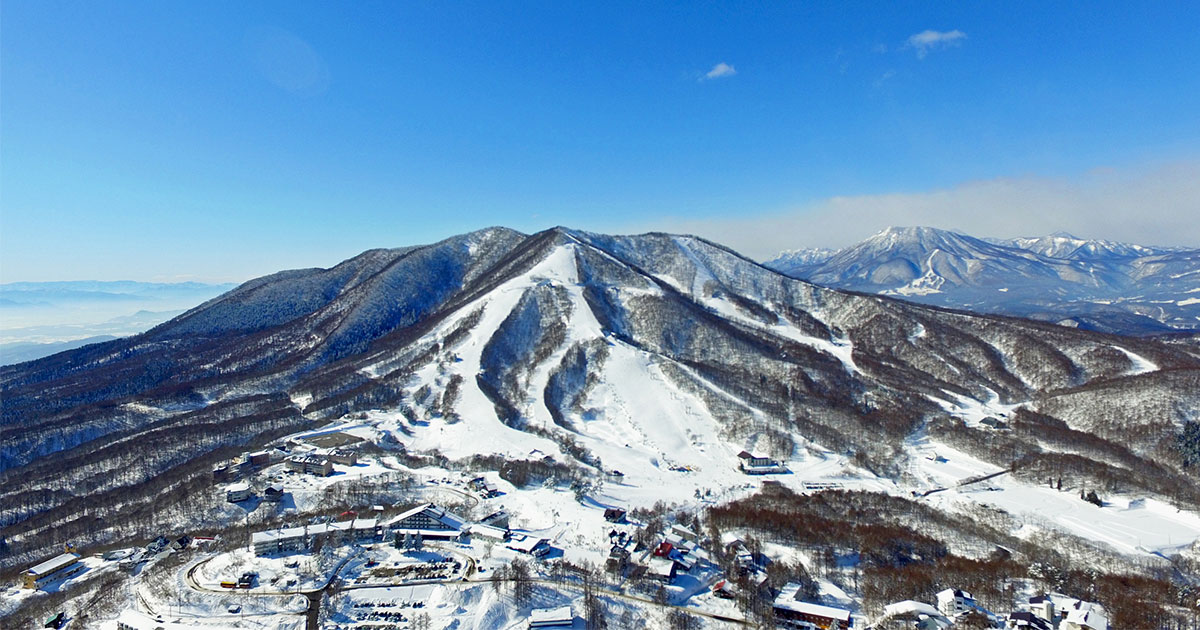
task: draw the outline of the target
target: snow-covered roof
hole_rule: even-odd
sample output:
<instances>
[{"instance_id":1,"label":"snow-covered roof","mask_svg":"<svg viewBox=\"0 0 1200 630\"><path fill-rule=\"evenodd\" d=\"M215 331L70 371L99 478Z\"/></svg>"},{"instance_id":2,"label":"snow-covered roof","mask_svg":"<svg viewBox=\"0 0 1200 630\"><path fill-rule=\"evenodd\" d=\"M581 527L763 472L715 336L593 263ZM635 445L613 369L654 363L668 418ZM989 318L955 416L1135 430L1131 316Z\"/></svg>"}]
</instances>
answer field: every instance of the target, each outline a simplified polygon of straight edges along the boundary
<instances>
[{"instance_id":1,"label":"snow-covered roof","mask_svg":"<svg viewBox=\"0 0 1200 630\"><path fill-rule=\"evenodd\" d=\"M647 568L647 572L652 575L663 576L670 576L675 564L674 560L665 557L655 556L650 558L649 563Z\"/></svg>"},{"instance_id":2,"label":"snow-covered roof","mask_svg":"<svg viewBox=\"0 0 1200 630\"><path fill-rule=\"evenodd\" d=\"M446 529L455 530L462 530L466 524L466 520L431 503L426 503L413 508L397 516L388 522L387 526L391 529L403 529L397 525L410 517L425 512L427 516L442 524Z\"/></svg>"},{"instance_id":3,"label":"snow-covered roof","mask_svg":"<svg viewBox=\"0 0 1200 630\"><path fill-rule=\"evenodd\" d=\"M529 627L534 628L561 626L573 624L573 614L570 605L557 608L549 609L533 609L530 614L529 621Z\"/></svg>"},{"instance_id":4,"label":"snow-covered roof","mask_svg":"<svg viewBox=\"0 0 1200 630\"><path fill-rule=\"evenodd\" d=\"M374 530L377 525L377 519L373 518L357 518L351 521L332 522L328 525L330 531L361 530Z\"/></svg>"},{"instance_id":5,"label":"snow-covered roof","mask_svg":"<svg viewBox=\"0 0 1200 630\"><path fill-rule=\"evenodd\" d=\"M250 484L244 481L231 484L227 488L227 492L235 493L238 492L248 492L251 488Z\"/></svg>"},{"instance_id":6,"label":"snow-covered roof","mask_svg":"<svg viewBox=\"0 0 1200 630\"><path fill-rule=\"evenodd\" d=\"M832 619L849 621L851 611L835 607L800 601L797 597L801 584L794 582L790 582L783 587L774 603L774 607L804 614L814 615Z\"/></svg>"},{"instance_id":7,"label":"snow-covered roof","mask_svg":"<svg viewBox=\"0 0 1200 630\"><path fill-rule=\"evenodd\" d=\"M529 536L515 536L505 545L510 549L526 553L530 553L540 545L546 543L545 539Z\"/></svg>"},{"instance_id":8,"label":"snow-covered roof","mask_svg":"<svg viewBox=\"0 0 1200 630\"><path fill-rule=\"evenodd\" d=\"M77 562L80 557L79 554L71 553L64 553L38 564L27 570L27 572L36 576L47 575L52 573Z\"/></svg>"},{"instance_id":9,"label":"snow-covered roof","mask_svg":"<svg viewBox=\"0 0 1200 630\"><path fill-rule=\"evenodd\" d=\"M1108 619L1103 607L1087 602L1080 602L1079 606L1071 609L1067 614L1065 621L1069 623L1073 623L1081 627L1090 628L1094 630L1108 630Z\"/></svg>"},{"instance_id":10,"label":"snow-covered roof","mask_svg":"<svg viewBox=\"0 0 1200 630\"><path fill-rule=\"evenodd\" d=\"M288 528L284 529L270 530L254 532L251 535L252 544L257 544L270 542L297 537L304 535L306 530L303 528ZM316 534L313 530L314 526L309 528L310 535Z\"/></svg>"},{"instance_id":11,"label":"snow-covered roof","mask_svg":"<svg viewBox=\"0 0 1200 630\"><path fill-rule=\"evenodd\" d=\"M913 614L924 615L932 617L944 617L943 613L933 606L929 604L912 600L906 600L886 605L884 609L885 616L889 616L907 614Z\"/></svg>"},{"instance_id":12,"label":"snow-covered roof","mask_svg":"<svg viewBox=\"0 0 1200 630\"><path fill-rule=\"evenodd\" d=\"M305 527L297 527L262 531L252 533L252 544L265 543L304 536L304 535L313 536L340 531L374 531L378 520L373 519L357 519L353 521L336 522L325 524L316 524Z\"/></svg>"},{"instance_id":13,"label":"snow-covered roof","mask_svg":"<svg viewBox=\"0 0 1200 630\"><path fill-rule=\"evenodd\" d=\"M850 617L850 611L840 608L822 605L790 599L777 598L774 605L777 608L784 609L799 613L817 616L840 621L848 621Z\"/></svg>"},{"instance_id":14,"label":"snow-covered roof","mask_svg":"<svg viewBox=\"0 0 1200 630\"><path fill-rule=\"evenodd\" d=\"M682 537L692 539L697 538L697 534L688 528L678 524L674 524L670 527L672 532Z\"/></svg>"},{"instance_id":15,"label":"snow-covered roof","mask_svg":"<svg viewBox=\"0 0 1200 630\"><path fill-rule=\"evenodd\" d=\"M320 454L312 453L300 454L287 458L291 461L299 463L311 463L324 464L329 461L328 457Z\"/></svg>"},{"instance_id":16,"label":"snow-covered roof","mask_svg":"<svg viewBox=\"0 0 1200 630\"><path fill-rule=\"evenodd\" d=\"M500 539L503 539L507 533L505 529L500 528L489 525L478 523L469 526L468 530L471 534Z\"/></svg>"},{"instance_id":17,"label":"snow-covered roof","mask_svg":"<svg viewBox=\"0 0 1200 630\"><path fill-rule=\"evenodd\" d=\"M1007 627L1022 628L1031 628L1034 630L1051 630L1052 627L1050 623L1031 612L1025 611L1013 611L1009 616L1006 625Z\"/></svg>"},{"instance_id":18,"label":"snow-covered roof","mask_svg":"<svg viewBox=\"0 0 1200 630\"><path fill-rule=\"evenodd\" d=\"M939 602L948 602L954 600L957 596L966 599L974 599L969 592L958 589L946 589L935 594Z\"/></svg>"}]
</instances>

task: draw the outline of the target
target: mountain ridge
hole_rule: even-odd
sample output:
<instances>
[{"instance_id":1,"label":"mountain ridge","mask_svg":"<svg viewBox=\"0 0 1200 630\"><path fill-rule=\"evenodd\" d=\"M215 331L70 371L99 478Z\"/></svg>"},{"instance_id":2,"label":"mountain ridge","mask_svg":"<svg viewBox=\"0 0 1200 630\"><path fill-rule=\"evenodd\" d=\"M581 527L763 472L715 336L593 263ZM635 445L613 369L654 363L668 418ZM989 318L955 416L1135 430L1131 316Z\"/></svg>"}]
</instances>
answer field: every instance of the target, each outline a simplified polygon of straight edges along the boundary
<instances>
[{"instance_id":1,"label":"mountain ridge","mask_svg":"<svg viewBox=\"0 0 1200 630\"><path fill-rule=\"evenodd\" d=\"M812 263L790 251L764 264L793 277L803 278L825 286L896 296L925 304L1037 319L1088 329L1128 334L1157 334L1200 330L1200 300L1189 299L1200 277L1200 249L1154 247L1057 235L1012 239L980 239L952 231L924 227L904 228L892 227Z\"/></svg>"},{"instance_id":2,"label":"mountain ridge","mask_svg":"<svg viewBox=\"0 0 1200 630\"><path fill-rule=\"evenodd\" d=\"M113 531L60 527L92 509L85 497L114 496L104 515L152 502L168 479L203 479L223 453L363 414L377 418L378 446L460 460L482 457L525 459L533 448L561 463L599 473L611 459L651 487L674 467L736 466L737 451L758 448L797 462L836 461L892 484L908 484L921 434L931 431L1001 468L1015 465L1030 477L1065 465L1087 483L1114 483L1200 505L1200 486L1185 476L1167 436L1200 410L1200 349L1004 317L917 305L896 298L826 288L780 274L719 244L686 235L614 236L557 228L530 235L499 228L459 235L430 245L367 252L328 269L285 272L257 279L142 334L0 369L0 468L7 539L19 550L73 536L103 541ZM1102 430L1113 438L1094 437L1098 465L1077 471L1062 435ZM1020 438L985 433L978 421L985 416L1010 417ZM96 466L122 475L96 475Z\"/></svg>"}]
</instances>

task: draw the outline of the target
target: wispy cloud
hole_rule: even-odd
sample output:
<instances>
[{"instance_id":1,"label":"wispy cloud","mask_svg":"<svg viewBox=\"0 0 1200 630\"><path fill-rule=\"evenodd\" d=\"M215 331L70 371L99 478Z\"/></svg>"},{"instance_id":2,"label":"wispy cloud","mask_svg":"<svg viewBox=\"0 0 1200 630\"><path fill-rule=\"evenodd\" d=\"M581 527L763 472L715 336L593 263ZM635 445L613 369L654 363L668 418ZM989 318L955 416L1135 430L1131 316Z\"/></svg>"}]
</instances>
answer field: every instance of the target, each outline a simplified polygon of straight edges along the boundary
<instances>
[{"instance_id":1,"label":"wispy cloud","mask_svg":"<svg viewBox=\"0 0 1200 630\"><path fill-rule=\"evenodd\" d=\"M927 30L910 36L905 43L905 47L915 49L918 58L922 59L933 49L960 45L967 36L963 31L962 30L943 31Z\"/></svg>"},{"instance_id":2,"label":"wispy cloud","mask_svg":"<svg viewBox=\"0 0 1200 630\"><path fill-rule=\"evenodd\" d=\"M881 88L891 79L896 75L895 70L889 69L877 78L873 83L873 85L876 89Z\"/></svg>"},{"instance_id":3,"label":"wispy cloud","mask_svg":"<svg viewBox=\"0 0 1200 630\"><path fill-rule=\"evenodd\" d=\"M1194 220L1200 199L1200 159L1163 164L1153 168L1103 168L1067 178L1025 177L971 181L949 188L924 192L832 197L793 210L723 219L690 219L679 217L630 227L635 231L661 231L695 234L720 242L756 259L768 259L783 250L801 247L844 247L892 225L922 225L960 231L977 236L1007 238L1066 231L1083 238L1100 238L1154 245L1200 246L1200 223Z\"/></svg>"},{"instance_id":4,"label":"wispy cloud","mask_svg":"<svg viewBox=\"0 0 1200 630\"><path fill-rule=\"evenodd\" d=\"M733 76L737 73L735 68L731 65L723 62L717 64L703 76L701 80L710 80L729 77Z\"/></svg>"},{"instance_id":5,"label":"wispy cloud","mask_svg":"<svg viewBox=\"0 0 1200 630\"><path fill-rule=\"evenodd\" d=\"M324 60L307 42L290 32L277 27L252 28L246 36L254 65L268 81L285 90L302 97L311 97L325 92L330 82L330 69Z\"/></svg>"}]
</instances>

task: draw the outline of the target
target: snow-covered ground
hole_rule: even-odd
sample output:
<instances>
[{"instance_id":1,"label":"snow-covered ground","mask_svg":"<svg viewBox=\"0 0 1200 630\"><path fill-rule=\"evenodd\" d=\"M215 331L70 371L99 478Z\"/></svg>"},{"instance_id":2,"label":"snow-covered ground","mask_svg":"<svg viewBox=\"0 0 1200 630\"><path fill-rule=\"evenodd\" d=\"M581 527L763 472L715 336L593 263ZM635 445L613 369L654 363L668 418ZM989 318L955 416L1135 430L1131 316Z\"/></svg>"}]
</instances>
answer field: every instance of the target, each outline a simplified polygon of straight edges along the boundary
<instances>
[{"instance_id":1,"label":"snow-covered ground","mask_svg":"<svg viewBox=\"0 0 1200 630\"><path fill-rule=\"evenodd\" d=\"M1122 553L1137 555L1169 555L1189 546L1200 537L1200 515L1178 510L1155 499L1121 495L1104 495L1105 507L1098 507L1079 498L1077 491L1061 491L1045 486L1030 486L1006 474L969 486L955 487L956 482L972 477L1002 471L1000 467L979 460L946 445L925 439L919 446L918 452L927 455L913 458L916 474L927 481L930 487L947 487L945 491L930 495L922 500L947 509L966 504L976 503L1004 509L1025 524L1021 532L1044 531L1064 531L1094 542L1103 543Z\"/></svg>"},{"instance_id":2,"label":"snow-covered ground","mask_svg":"<svg viewBox=\"0 0 1200 630\"><path fill-rule=\"evenodd\" d=\"M991 389L987 389L989 396L988 400L982 401L944 390L945 398L941 398L930 396L930 400L942 406L946 413L962 420L968 427L976 427L985 418L990 417L1005 419L1024 403L1013 403L1009 404L1001 403L998 394Z\"/></svg>"},{"instance_id":3,"label":"snow-covered ground","mask_svg":"<svg viewBox=\"0 0 1200 630\"><path fill-rule=\"evenodd\" d=\"M80 569L67 576L47 583L37 590L23 588L20 582L9 583L4 590L0 591L0 617L14 609L28 599L43 596L47 593L53 593L68 590L118 570L116 561L107 561L98 556L86 556L79 559Z\"/></svg>"},{"instance_id":4,"label":"snow-covered ground","mask_svg":"<svg viewBox=\"0 0 1200 630\"><path fill-rule=\"evenodd\" d=\"M329 478L286 472L278 462L255 475L254 484L282 483L286 497L278 506L251 501L222 507L221 516L231 523L272 513L307 512L322 507L329 488L360 479L412 478L418 489L407 497L463 505L473 519L504 509L514 531L549 540L554 551L538 567L561 561L602 566L610 547L605 507L647 508L661 502L689 511L751 495L771 481L803 493L822 487L878 491L909 497L916 491L946 489L919 499L950 511L988 504L1012 514L1016 535L1059 530L1139 556L1169 554L1200 539L1200 517L1139 497L1108 496L1102 509L1079 499L1077 493L1032 486L1005 475L959 488L960 481L1002 470L917 433L906 444L912 463L903 484L855 467L849 458L798 435L792 452L780 458L788 473L751 477L738 470L738 451L756 449L769 418L681 365L605 334L583 294L573 244L560 247L532 268L440 322L422 341L433 345L474 316L480 319L453 346L444 348L406 383L408 414L395 409L365 411L323 428L291 436L291 441L310 442L343 434L381 445L402 443L409 454L439 453L454 462L485 454L520 460L574 461L550 435L568 436L604 463L584 496L566 487L532 486L518 489L492 471L484 475L501 493L487 499L465 489L473 473L442 467L409 468L398 455L366 454L353 466L337 464ZM576 602L580 593L568 585L538 582L534 602L517 606L510 595L481 581L519 555L501 543L477 537L465 545L428 545L420 552L404 552L382 543L261 559L244 549L207 557L188 568L192 576L178 585L194 595L175 604L177 616L203 617L207 614L241 627L260 627L270 619L293 625L307 600L284 593L321 589L338 571L340 590L327 610L333 623L349 628L376 622L403 623L428 614L433 628L492 630L520 626L532 606L549 607ZM562 343L526 375L528 391L545 392L553 369L575 344L605 344L606 358L595 370L596 383L566 420L572 430L559 427L541 396L516 402L531 431L506 426L475 379L483 368L483 350L529 289L539 285L558 288L572 306ZM813 338L785 322L765 324L718 294L705 293L710 279L699 273L687 287L668 277L660 278L731 320L816 349L838 359L849 373L857 373L849 340ZM666 590L667 601L695 610L738 618L735 603L716 597L709 588L717 572L703 562ZM1024 403L1005 403L991 390L983 401L948 392L934 399L948 415L981 432L985 417L1007 418ZM668 375L680 370L741 409L748 429L734 438L698 395L681 387ZM420 390L442 393L452 381L463 384L449 414L413 399ZM819 582L822 603L858 610L853 593L824 577ZM608 595L612 607L652 616L662 611L628 593ZM251 570L259 576L253 589L232 593L219 585ZM812 567L814 561L799 551L771 545L768 555ZM1114 345L1129 358L1132 374L1158 369L1150 360ZM394 357L383 356L362 372L373 379L391 371ZM150 613L169 609L172 602L149 593L143 603ZM653 293L662 287L648 281L645 287L621 290ZM927 334L918 323L910 339Z\"/></svg>"},{"instance_id":5,"label":"snow-covered ground","mask_svg":"<svg viewBox=\"0 0 1200 630\"><path fill-rule=\"evenodd\" d=\"M1136 375L1155 371L1159 369L1158 365L1139 355L1119 346L1111 346L1126 355L1132 364L1130 368L1126 373L1128 375Z\"/></svg>"}]
</instances>

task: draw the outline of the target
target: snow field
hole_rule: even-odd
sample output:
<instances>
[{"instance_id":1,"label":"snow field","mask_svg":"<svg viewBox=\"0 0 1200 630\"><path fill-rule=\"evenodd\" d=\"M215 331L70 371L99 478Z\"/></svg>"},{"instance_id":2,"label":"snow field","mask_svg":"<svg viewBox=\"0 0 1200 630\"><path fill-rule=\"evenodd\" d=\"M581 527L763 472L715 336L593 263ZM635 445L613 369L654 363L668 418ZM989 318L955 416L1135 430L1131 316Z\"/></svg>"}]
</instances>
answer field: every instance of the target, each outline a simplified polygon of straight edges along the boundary
<instances>
[{"instance_id":1,"label":"snow field","mask_svg":"<svg viewBox=\"0 0 1200 630\"><path fill-rule=\"evenodd\" d=\"M1064 531L1091 541L1103 543L1122 553L1145 556L1169 555L1189 546L1200 538L1200 516L1190 512L1181 511L1154 499L1116 495L1103 497L1107 504L1101 508L1080 499L1076 489L1059 491L1046 486L1031 486L1004 475L976 484L960 487L953 487L960 479L1000 471L1000 467L981 461L941 443L926 441L925 448L945 458L947 462L937 462L921 457L914 458L918 474L927 480L931 487L950 487L946 490L921 499L945 509L975 503L1004 509L1025 524L1016 534L1020 535L1038 531Z\"/></svg>"},{"instance_id":2,"label":"snow field","mask_svg":"<svg viewBox=\"0 0 1200 630\"><path fill-rule=\"evenodd\" d=\"M1110 346L1126 355L1132 364L1130 368L1126 371L1125 375L1137 375L1155 371L1159 369L1158 365L1120 346Z\"/></svg>"},{"instance_id":3,"label":"snow field","mask_svg":"<svg viewBox=\"0 0 1200 630\"><path fill-rule=\"evenodd\" d=\"M1004 404L1000 402L998 394L989 388L985 388L989 394L989 400L981 401L948 391L942 390L949 400L931 396L926 396L932 401L940 405L947 414L963 420L965 425L971 427L976 427L982 419L989 417L1006 418L1025 403Z\"/></svg>"}]
</instances>

